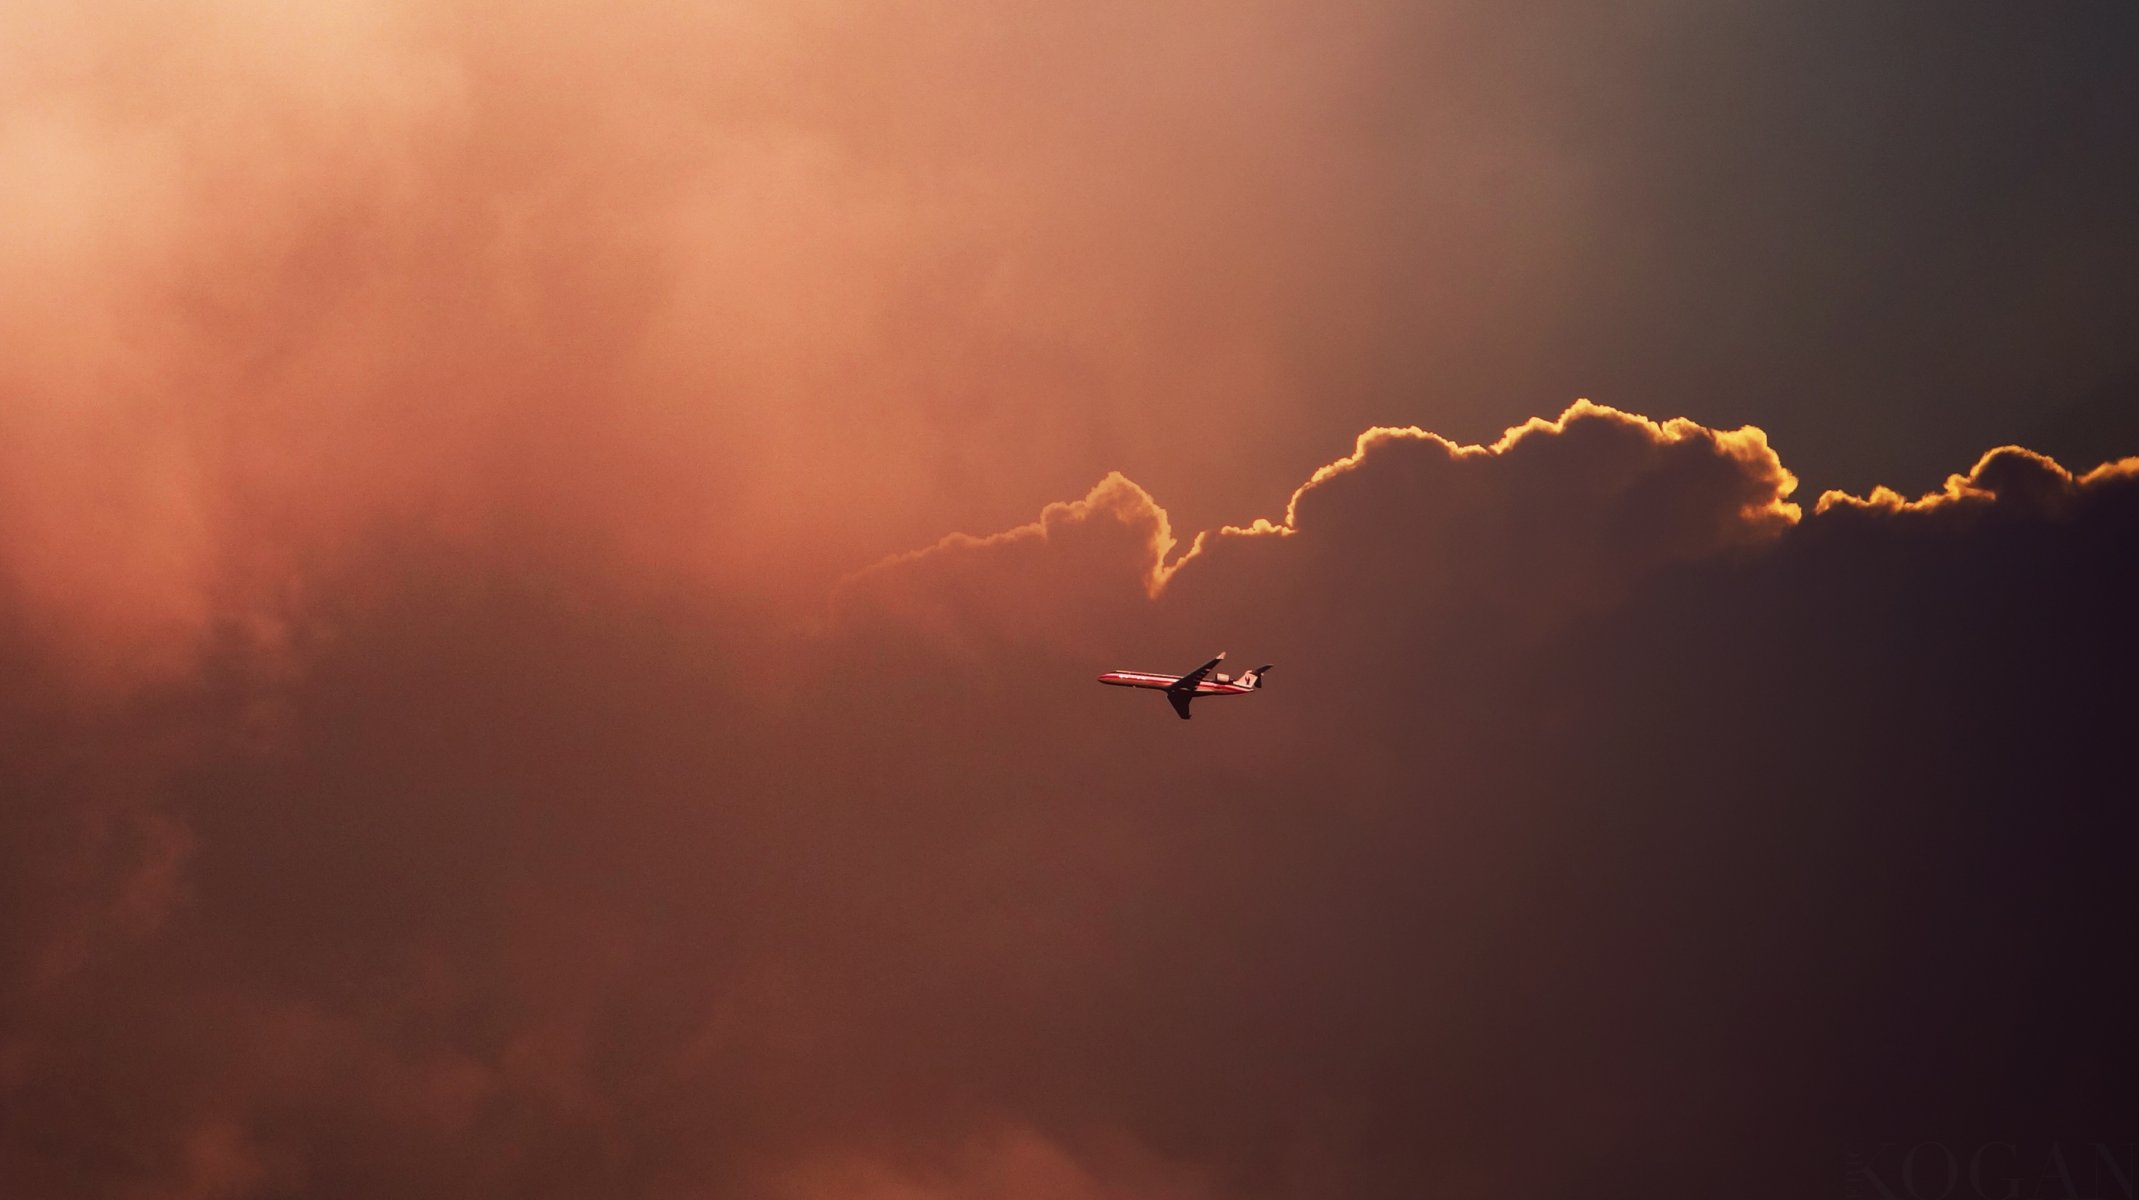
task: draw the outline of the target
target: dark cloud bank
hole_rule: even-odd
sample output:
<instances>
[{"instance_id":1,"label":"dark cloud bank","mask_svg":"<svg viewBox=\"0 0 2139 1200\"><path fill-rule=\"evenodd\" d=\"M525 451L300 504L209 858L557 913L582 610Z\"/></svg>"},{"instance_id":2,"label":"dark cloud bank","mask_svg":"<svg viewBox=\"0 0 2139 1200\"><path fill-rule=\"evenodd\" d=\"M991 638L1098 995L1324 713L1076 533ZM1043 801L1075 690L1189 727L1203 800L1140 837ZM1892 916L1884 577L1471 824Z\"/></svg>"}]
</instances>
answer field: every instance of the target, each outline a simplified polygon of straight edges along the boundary
<instances>
[{"instance_id":1,"label":"dark cloud bank","mask_svg":"<svg viewBox=\"0 0 2139 1200\"><path fill-rule=\"evenodd\" d=\"M1996 451L1929 501L1828 499L1801 519L1765 439L1582 407L1483 449L1382 429L1296 494L1287 521L1176 544L1159 507L1119 476L1022 531L945 543L849 579L822 630L795 634L620 571L606 558L491 539L385 535L316 562L272 604L233 605L188 667L132 689L83 688L29 606L0 621L0 1193L28 1197L1331 1197L1837 1194L1850 1149L1921 1138L2130 1138L2134 1131L2134 677L2139 668L2139 462L2076 478L2023 451ZM1177 722L1158 699L1091 685L1110 666L1183 667L1220 646L1280 665L1266 691Z\"/></svg>"}]
</instances>

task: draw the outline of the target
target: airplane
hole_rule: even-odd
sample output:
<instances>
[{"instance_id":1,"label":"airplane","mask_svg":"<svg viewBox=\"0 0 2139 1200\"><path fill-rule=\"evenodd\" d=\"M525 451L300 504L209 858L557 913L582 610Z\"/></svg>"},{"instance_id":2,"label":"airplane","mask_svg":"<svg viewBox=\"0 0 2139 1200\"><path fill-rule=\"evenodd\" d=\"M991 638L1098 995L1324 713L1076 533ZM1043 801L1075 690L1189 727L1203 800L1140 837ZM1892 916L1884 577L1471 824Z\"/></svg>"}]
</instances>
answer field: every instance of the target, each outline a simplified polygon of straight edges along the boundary
<instances>
[{"instance_id":1,"label":"airplane","mask_svg":"<svg viewBox=\"0 0 2139 1200\"><path fill-rule=\"evenodd\" d=\"M1182 720L1190 719L1190 701L1200 697L1248 694L1262 686L1262 677L1272 666L1266 663L1233 679L1222 673L1212 674L1213 670L1227 656L1223 652L1186 675L1174 676L1132 671L1112 671L1096 677L1100 683L1119 686L1162 690Z\"/></svg>"}]
</instances>

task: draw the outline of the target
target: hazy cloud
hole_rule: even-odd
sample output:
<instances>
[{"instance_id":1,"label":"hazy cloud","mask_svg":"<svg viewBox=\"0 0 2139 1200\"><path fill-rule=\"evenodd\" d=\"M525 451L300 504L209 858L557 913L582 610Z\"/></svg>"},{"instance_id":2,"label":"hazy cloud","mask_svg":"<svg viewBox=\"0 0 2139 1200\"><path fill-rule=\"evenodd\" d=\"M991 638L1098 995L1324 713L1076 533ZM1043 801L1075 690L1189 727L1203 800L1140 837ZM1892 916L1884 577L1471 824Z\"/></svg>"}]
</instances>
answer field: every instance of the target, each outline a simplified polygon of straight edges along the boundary
<instances>
[{"instance_id":1,"label":"hazy cloud","mask_svg":"<svg viewBox=\"0 0 2139 1200\"><path fill-rule=\"evenodd\" d=\"M1300 489L1280 526L1209 534L1154 594L1174 534L1153 498L1119 476L1009 533L952 539L854 576L816 633L642 575L608 551L522 545L512 533L373 537L313 564L272 613L224 610L190 670L127 694L74 702L36 623L10 619L3 1172L26 1194L771 1194L1249 1196L1586 1193L1606 1185L1791 1194L1841 1168L1826 1144L1903 1127L2045 1129L2129 1119L2128 958L2087 930L2130 905L2128 759L2133 464L2077 476L2023 451L1995 452L1936 504L1830 502L1798 523L1788 476L1760 438L1581 407L1481 448L1383 430ZM1258 697L1206 704L1187 726L1153 699L1091 687L1097 669L1186 666L1220 644L1280 668Z\"/></svg>"},{"instance_id":2,"label":"hazy cloud","mask_svg":"<svg viewBox=\"0 0 2139 1200\"><path fill-rule=\"evenodd\" d=\"M2132 1127L2131 794L2135 459L2080 473L2010 446L1913 502L1944 470L2045 420L2093 462L2119 454L2116 381L2130 376L2135 9L1962 0L1865 6L1346 4L580 4L19 1L0 14L0 675L0 1192L36 1196L1477 1196L1825 1189L1852 1137ZM1186 668L1216 650L1278 665L1267 690L1178 722L1159 699L1093 687L1098 670ZM1656 422L1574 396L1696 418Z\"/></svg>"}]
</instances>

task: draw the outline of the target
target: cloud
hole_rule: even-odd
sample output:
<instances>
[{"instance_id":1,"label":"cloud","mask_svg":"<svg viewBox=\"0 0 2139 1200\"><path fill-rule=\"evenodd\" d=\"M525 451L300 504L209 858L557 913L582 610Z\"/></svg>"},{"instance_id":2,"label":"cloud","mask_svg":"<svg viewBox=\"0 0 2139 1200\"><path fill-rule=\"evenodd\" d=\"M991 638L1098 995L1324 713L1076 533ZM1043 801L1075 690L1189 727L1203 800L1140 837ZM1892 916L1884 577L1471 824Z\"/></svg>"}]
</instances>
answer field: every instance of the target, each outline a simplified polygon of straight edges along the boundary
<instances>
[{"instance_id":1,"label":"cloud","mask_svg":"<svg viewBox=\"0 0 2139 1200\"><path fill-rule=\"evenodd\" d=\"M1003 528L1115 466L1162 496L1184 530L1269 511L1342 435L1414 420L1471 438L1577 394L1692 413L1717 426L1758 418L1820 485L1917 478L2128 372L2134 174L2119 125L2130 21L2111 12L2017 16L1994 0L1875 21L1857 14L1660 2L1632 19L1561 0L1537 18L1492 3L1260 0L1222 14L1161 5L951 4L923 23L823 0L605 6L363 0L316 12L247 0L19 2L1 14L0 272L35 282L0 300L0 530L16 585L67 617L82 653L129 661L198 634L225 589L264 587L382 519L544 528L777 607L810 606L846 571L954 528Z\"/></svg>"},{"instance_id":2,"label":"cloud","mask_svg":"<svg viewBox=\"0 0 2139 1200\"><path fill-rule=\"evenodd\" d=\"M1817 507L1822 514L1832 509L1925 514L1944 509L1989 511L2001 507L2034 515L2054 515L2071 508L2087 491L2125 486L2123 482L2139 472L2139 459L2128 458L2106 463L2078 476L2047 456L2016 446L2004 446L1986 453L1965 475L1949 475L1942 489L1910 502L1888 487L1877 488L1867 497L1860 497L1835 489L1822 494Z\"/></svg>"},{"instance_id":3,"label":"cloud","mask_svg":"<svg viewBox=\"0 0 2139 1200\"><path fill-rule=\"evenodd\" d=\"M4 624L6 724L0 1179L27 1195L754 1194L1262 1196L1573 1195L1610 1187L1793 1194L1834 1176L1852 1139L1994 1128L2004 1138L2129 1121L2131 967L2096 930L2131 907L2129 757L2138 500L2129 463L2077 475L2025 451L1995 451L1932 502L1831 500L1800 521L1789 476L1761 437L1581 405L1482 447L1379 429L1296 491L1283 519L1204 534L1183 554L1165 510L1121 476L994 537L955 536L853 575L822 622L791 621L648 572L628 551L491 529L386 528L304 561L283 588L228 597L183 669L119 693L65 687L80 666L19 604ZM1159 703L1091 686L1097 669L1183 666L1220 647L1281 664L1269 688L1178 722Z\"/></svg>"},{"instance_id":4,"label":"cloud","mask_svg":"<svg viewBox=\"0 0 2139 1200\"><path fill-rule=\"evenodd\" d=\"M1588 608L1610 606L1632 582L1669 563L1701 558L1772 539L1798 519L1798 508L1785 499L1796 487L1757 429L1718 433L1681 420L1666 425L1580 401L1556 421L1531 420L1489 446L1460 446L1418 429L1376 429L1361 435L1353 454L1317 471L1289 500L1283 522L1224 529L1196 546L1200 561L1173 586L1184 606L1237 610L1250 621L1259 595L1275 590L1328 621L1398 639L1441 625L1482 621L1506 633L1549 628ZM1369 605L1373 621L1345 621L1337 614ZM1257 638L1284 638L1279 619L1253 631Z\"/></svg>"},{"instance_id":5,"label":"cloud","mask_svg":"<svg viewBox=\"0 0 2139 1200\"><path fill-rule=\"evenodd\" d=\"M927 549L889 559L842 581L831 599L834 626L885 622L909 634L931 630L941 638L968 640L962 648L970 657L982 657L998 647L1079 632L1075 647L1091 653L1137 616L1164 585L1175 543L1167 515L1142 488L1115 472L1101 481L1080 501L1048 505L1037 522L983 538L955 533Z\"/></svg>"},{"instance_id":6,"label":"cloud","mask_svg":"<svg viewBox=\"0 0 2139 1200\"><path fill-rule=\"evenodd\" d=\"M1757 419L1814 485L1923 481L2130 367L2132 17L1967 0L1911 11L1574 3L942 4L917 12L806 0L681 4L16 0L0 16L0 528L0 1193L34 1196L1382 1195L1725 1190L1835 1171L1827 1145L1876 1130L2129 1125L2130 973L2090 932L2129 908L2132 459L2083 474L2008 448L1926 499L1824 497L1808 516ZM1268 690L1176 722L1161 700L1093 687L1098 669L1184 667L1219 649L1279 666ZM1586 402L1473 446L1466 441L1578 393L1701 419L1660 422Z\"/></svg>"}]
</instances>

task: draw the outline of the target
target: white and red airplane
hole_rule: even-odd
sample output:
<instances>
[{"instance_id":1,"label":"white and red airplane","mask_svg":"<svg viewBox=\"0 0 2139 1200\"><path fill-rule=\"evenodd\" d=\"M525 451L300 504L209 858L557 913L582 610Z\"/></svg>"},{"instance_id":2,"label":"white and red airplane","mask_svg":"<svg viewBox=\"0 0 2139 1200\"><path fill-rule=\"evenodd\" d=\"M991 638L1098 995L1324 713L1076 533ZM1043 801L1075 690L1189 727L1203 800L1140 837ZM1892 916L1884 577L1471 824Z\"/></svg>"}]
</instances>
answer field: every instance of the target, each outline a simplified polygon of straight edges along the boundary
<instances>
[{"instance_id":1,"label":"white and red airplane","mask_svg":"<svg viewBox=\"0 0 2139 1200\"><path fill-rule=\"evenodd\" d=\"M1182 720L1190 719L1190 703L1194 698L1248 694L1262 686L1262 675L1272 668L1267 663L1232 679L1223 673L1212 674L1213 670L1227 656L1223 652L1188 674L1177 676L1131 671L1113 671L1098 676L1098 681L1108 685L1162 690Z\"/></svg>"}]
</instances>

